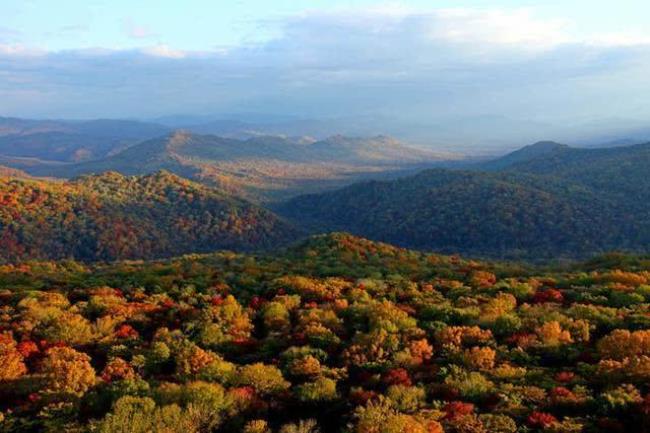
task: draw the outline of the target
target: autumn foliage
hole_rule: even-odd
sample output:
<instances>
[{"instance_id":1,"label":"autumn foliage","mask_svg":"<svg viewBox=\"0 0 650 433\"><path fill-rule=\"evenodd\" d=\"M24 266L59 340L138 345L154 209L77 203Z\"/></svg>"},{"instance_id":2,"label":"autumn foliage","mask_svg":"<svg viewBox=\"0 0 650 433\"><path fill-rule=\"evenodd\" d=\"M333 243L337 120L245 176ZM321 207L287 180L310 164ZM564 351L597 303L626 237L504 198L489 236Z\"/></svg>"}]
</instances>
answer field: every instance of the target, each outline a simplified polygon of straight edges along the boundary
<instances>
[{"instance_id":1,"label":"autumn foliage","mask_svg":"<svg viewBox=\"0 0 650 433\"><path fill-rule=\"evenodd\" d=\"M650 299L646 271L632 257L623 269L541 269L414 252L341 234L317 237L279 253L253 255L224 252L155 261L85 264L72 261L19 263L0 267L0 432L64 431L199 433L217 432L278 433L477 433L650 431Z\"/></svg>"}]
</instances>

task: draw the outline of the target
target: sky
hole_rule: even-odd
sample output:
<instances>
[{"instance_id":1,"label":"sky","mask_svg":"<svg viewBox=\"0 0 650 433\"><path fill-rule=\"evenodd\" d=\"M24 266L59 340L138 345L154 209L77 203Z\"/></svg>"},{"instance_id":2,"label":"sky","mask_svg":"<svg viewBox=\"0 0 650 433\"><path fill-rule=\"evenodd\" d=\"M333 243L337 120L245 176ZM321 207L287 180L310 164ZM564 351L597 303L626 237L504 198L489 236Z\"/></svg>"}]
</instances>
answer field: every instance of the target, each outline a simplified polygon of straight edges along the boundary
<instances>
[{"instance_id":1,"label":"sky","mask_svg":"<svg viewBox=\"0 0 650 433\"><path fill-rule=\"evenodd\" d=\"M246 0L138 0L0 0L0 116L79 118L101 117L146 118L176 114L209 115L233 112L253 112L319 117L389 116L417 124L435 124L448 119L485 119L496 115L530 125L583 125L608 119L644 123L650 116L650 24L650 3L644 0L597 1L569 0L434 1Z\"/></svg>"}]
</instances>

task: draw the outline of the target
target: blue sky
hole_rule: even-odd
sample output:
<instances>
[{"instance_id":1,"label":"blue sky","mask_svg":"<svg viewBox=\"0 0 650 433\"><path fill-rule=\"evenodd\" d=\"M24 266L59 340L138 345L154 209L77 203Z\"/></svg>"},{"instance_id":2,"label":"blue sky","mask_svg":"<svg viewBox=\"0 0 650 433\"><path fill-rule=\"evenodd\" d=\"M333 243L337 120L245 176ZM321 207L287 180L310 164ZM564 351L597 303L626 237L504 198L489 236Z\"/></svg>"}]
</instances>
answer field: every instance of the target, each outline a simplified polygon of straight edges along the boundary
<instances>
[{"instance_id":1,"label":"blue sky","mask_svg":"<svg viewBox=\"0 0 650 433\"><path fill-rule=\"evenodd\" d=\"M518 120L518 128L552 125L578 129L583 125L611 123L644 124L650 116L650 92L647 78L650 74L650 4L641 0L602 1L570 0L433 1L247 0L236 1L200 0L171 1L167 0L0 0L0 115L31 117L126 117L147 118L175 114L211 115L220 113L249 112L298 115L312 118L329 117L384 116L412 125L456 123L463 130L477 117L487 129L489 115Z\"/></svg>"},{"instance_id":2,"label":"blue sky","mask_svg":"<svg viewBox=\"0 0 650 433\"><path fill-rule=\"evenodd\" d=\"M500 9L532 8L540 18L563 19L571 22L572 31L576 36L600 33L648 33L649 2L642 0L598 1L578 0L548 0L544 1L518 0L487 1L483 0L449 1L417 0L387 3L368 0L349 1L333 0L241 0L237 1L211 0L57 0L3 0L0 4L0 14L3 18L0 33L1 40L51 50L65 50L96 47L116 49L134 48L154 44L163 44L186 50L207 50L265 41L278 34L285 17L308 11L371 7L381 5L428 9L455 8Z\"/></svg>"}]
</instances>

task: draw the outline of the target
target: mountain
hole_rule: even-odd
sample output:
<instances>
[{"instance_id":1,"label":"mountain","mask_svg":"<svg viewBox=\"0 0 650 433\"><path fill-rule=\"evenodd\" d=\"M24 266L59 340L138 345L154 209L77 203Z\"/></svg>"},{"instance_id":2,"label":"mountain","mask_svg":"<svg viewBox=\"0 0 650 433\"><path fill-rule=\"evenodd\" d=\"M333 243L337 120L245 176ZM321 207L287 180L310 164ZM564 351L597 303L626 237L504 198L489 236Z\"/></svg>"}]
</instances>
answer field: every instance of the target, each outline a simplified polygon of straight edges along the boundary
<instances>
[{"instance_id":1,"label":"mountain","mask_svg":"<svg viewBox=\"0 0 650 433\"><path fill-rule=\"evenodd\" d=\"M199 135L184 131L176 131L170 134L143 142L100 160L74 164L22 164L14 161L13 165L39 176L66 177L108 171L116 171L127 175L145 174L164 169L180 175L212 184L230 192L256 199L269 199L273 197L285 197L344 185L371 175L382 175L425 167L440 160L442 155L409 147L394 139L386 137L358 138L336 136L323 140L295 139L277 136L262 136L241 140L210 135Z\"/></svg>"},{"instance_id":2,"label":"mountain","mask_svg":"<svg viewBox=\"0 0 650 433\"><path fill-rule=\"evenodd\" d=\"M67 127L64 122L55 120L41 120L25 119L9 117L0 117L0 136L13 135L23 135L47 132L62 132L67 130Z\"/></svg>"},{"instance_id":3,"label":"mountain","mask_svg":"<svg viewBox=\"0 0 650 433\"><path fill-rule=\"evenodd\" d=\"M0 262L28 259L50 259L71 258L86 260L142 259L221 249L247 250L268 248L295 238L297 232L292 226L268 211L242 200L230 197L217 190L178 177L168 172L160 172L145 176L127 177L111 171L102 175L82 177L68 182L56 182L0 178Z\"/></svg>"},{"instance_id":4,"label":"mountain","mask_svg":"<svg viewBox=\"0 0 650 433\"><path fill-rule=\"evenodd\" d=\"M5 157L38 159L44 161L75 162L103 158L138 142L165 134L170 130L162 125L129 120L121 120L103 119L83 121L57 120L38 120L7 118L0 118L0 155Z\"/></svg>"},{"instance_id":5,"label":"mountain","mask_svg":"<svg viewBox=\"0 0 650 433\"><path fill-rule=\"evenodd\" d=\"M9 177L28 178L30 177L26 172L1 165L0 166L0 177Z\"/></svg>"},{"instance_id":6,"label":"mountain","mask_svg":"<svg viewBox=\"0 0 650 433\"><path fill-rule=\"evenodd\" d=\"M550 141L540 141L517 150L497 159L483 163L480 167L484 170L501 170L518 164L527 162L540 157L547 157L569 150L569 146Z\"/></svg>"},{"instance_id":7,"label":"mountain","mask_svg":"<svg viewBox=\"0 0 650 433\"><path fill-rule=\"evenodd\" d=\"M446 252L463 252L468 254L503 257L518 257L526 255L578 255L600 250L621 240L619 233L602 233L601 229L605 223L623 222L621 217L611 213L607 201L591 191L574 186L552 185L542 179L497 173L483 173L437 169L425 171L417 175L390 181L378 181L359 183L336 191L298 197L284 204L277 209L280 214L296 221L300 221L315 232L344 230L361 236L409 247Z\"/></svg>"},{"instance_id":8,"label":"mountain","mask_svg":"<svg viewBox=\"0 0 650 433\"><path fill-rule=\"evenodd\" d=\"M602 195L610 195L616 198L621 206L643 212L647 209L646 201L650 198L650 180L648 176L648 167L650 167L650 143L628 146L620 146L608 148L584 148L562 147L527 159L523 159L503 167L503 171L549 177L576 184L589 188ZM511 154L495 162L511 159Z\"/></svg>"},{"instance_id":9,"label":"mountain","mask_svg":"<svg viewBox=\"0 0 650 433\"><path fill-rule=\"evenodd\" d=\"M43 161L76 162L103 157L126 145L122 140L103 137L96 137L74 133L60 132L43 132L25 135L9 135L0 137L0 156L18 158L35 158Z\"/></svg>"},{"instance_id":10,"label":"mountain","mask_svg":"<svg viewBox=\"0 0 650 433\"><path fill-rule=\"evenodd\" d=\"M370 238L409 247L447 252L460 252L482 256L535 258L580 257L610 250L647 251L650 244L650 177L646 174L650 163L650 144L602 149L575 148L551 142L540 142L476 167L472 171L436 169L395 180L359 183L334 191L297 197L277 207L278 212L307 226L312 232L342 230Z\"/></svg>"},{"instance_id":11,"label":"mountain","mask_svg":"<svg viewBox=\"0 0 650 433\"><path fill-rule=\"evenodd\" d=\"M176 129L186 129L198 134L212 134L225 137L242 139L264 135L310 136L322 139L338 134L349 136L372 136L383 135L396 136L403 140L421 145L433 150L476 155L484 152L489 154L532 139L542 134L560 134L566 128L543 122L492 114L463 116L438 114L413 117L409 116L403 117L397 113L389 114L361 114L314 118L281 114L247 113L225 113L218 116L168 116L151 120Z\"/></svg>"}]
</instances>

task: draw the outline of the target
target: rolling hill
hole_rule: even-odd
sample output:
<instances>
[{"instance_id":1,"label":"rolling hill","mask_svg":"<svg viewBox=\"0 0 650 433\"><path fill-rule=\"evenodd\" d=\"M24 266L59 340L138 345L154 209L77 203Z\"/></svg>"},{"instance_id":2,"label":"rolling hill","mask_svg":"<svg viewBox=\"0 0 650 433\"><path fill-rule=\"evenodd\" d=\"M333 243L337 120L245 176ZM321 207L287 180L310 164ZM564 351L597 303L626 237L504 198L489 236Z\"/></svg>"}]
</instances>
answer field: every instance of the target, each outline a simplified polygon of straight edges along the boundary
<instances>
[{"instance_id":1,"label":"rolling hill","mask_svg":"<svg viewBox=\"0 0 650 433\"><path fill-rule=\"evenodd\" d=\"M570 149L569 146L551 141L540 141L512 152L502 157L479 164L481 170L496 171L516 166L519 164L525 163L538 158L547 158L552 155L562 154Z\"/></svg>"},{"instance_id":2,"label":"rolling hill","mask_svg":"<svg viewBox=\"0 0 650 433\"><path fill-rule=\"evenodd\" d=\"M389 181L360 183L335 191L297 197L278 207L281 214L307 225L311 231L343 230L371 238L410 247L497 257L549 258L585 256L610 250L647 251L650 244L650 182L647 175L650 158L650 144L603 149L577 149L555 143L546 142L529 146L471 171L451 170L428 170L417 175Z\"/></svg>"},{"instance_id":3,"label":"rolling hill","mask_svg":"<svg viewBox=\"0 0 650 433\"><path fill-rule=\"evenodd\" d=\"M166 171L139 177L127 177L111 171L101 175L84 177L67 182L54 182L5 178L0 179L0 262L10 262L27 259L51 259L72 258L84 260L142 259L221 249L249 250L267 248L295 238L297 230L270 212L242 200L225 195L217 190L180 178Z\"/></svg>"},{"instance_id":4,"label":"rolling hill","mask_svg":"<svg viewBox=\"0 0 650 433\"><path fill-rule=\"evenodd\" d=\"M0 156L11 158L29 158L44 161L69 162L78 162L103 158L141 141L162 135L170 131L167 127L157 124L128 120L101 119L84 121L56 120L36 120L0 117Z\"/></svg>"},{"instance_id":5,"label":"rolling hill","mask_svg":"<svg viewBox=\"0 0 650 433\"><path fill-rule=\"evenodd\" d=\"M566 146L556 147L548 152L515 161L511 158L512 153L494 162L498 164L508 160L500 170L513 173L523 173L551 177L578 184L591 188L600 193L616 195L622 201L639 209L647 207L643 201L650 198L650 180L647 175L650 164L650 143L643 143L630 146L625 146L606 148L574 148Z\"/></svg>"},{"instance_id":6,"label":"rolling hill","mask_svg":"<svg viewBox=\"0 0 650 433\"><path fill-rule=\"evenodd\" d=\"M440 160L441 155L409 147L390 137L356 138L336 136L320 141L273 136L255 137L243 140L207 135L199 135L184 131L176 131L165 136L145 141L103 159L74 164L13 164L37 176L67 177L109 171L116 171L130 176L151 173L162 169L216 186L232 193L255 199L269 200L345 185L368 176L422 168Z\"/></svg>"},{"instance_id":7,"label":"rolling hill","mask_svg":"<svg viewBox=\"0 0 650 433\"><path fill-rule=\"evenodd\" d=\"M28 178L30 177L26 172L1 165L0 166L0 177L11 177Z\"/></svg>"}]
</instances>

